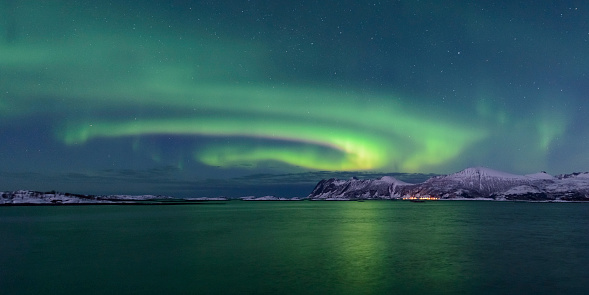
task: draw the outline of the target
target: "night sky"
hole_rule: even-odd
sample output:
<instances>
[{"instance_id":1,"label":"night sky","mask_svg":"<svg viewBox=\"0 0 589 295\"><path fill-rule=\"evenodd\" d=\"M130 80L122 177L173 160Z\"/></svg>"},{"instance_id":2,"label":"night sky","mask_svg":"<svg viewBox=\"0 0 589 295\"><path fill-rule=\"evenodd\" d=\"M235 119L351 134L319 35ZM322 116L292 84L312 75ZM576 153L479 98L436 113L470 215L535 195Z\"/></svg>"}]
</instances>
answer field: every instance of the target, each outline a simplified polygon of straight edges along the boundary
<instances>
[{"instance_id":1,"label":"night sky","mask_svg":"<svg viewBox=\"0 0 589 295\"><path fill-rule=\"evenodd\" d=\"M555 174L589 170L589 1L253 1L39 1L1 0L0 5L0 190L32 189L88 193L162 194L185 197L266 195L305 196L321 178L334 177L394 175L410 180L414 175L402 173L449 174L475 165L520 174L544 171Z\"/></svg>"}]
</instances>

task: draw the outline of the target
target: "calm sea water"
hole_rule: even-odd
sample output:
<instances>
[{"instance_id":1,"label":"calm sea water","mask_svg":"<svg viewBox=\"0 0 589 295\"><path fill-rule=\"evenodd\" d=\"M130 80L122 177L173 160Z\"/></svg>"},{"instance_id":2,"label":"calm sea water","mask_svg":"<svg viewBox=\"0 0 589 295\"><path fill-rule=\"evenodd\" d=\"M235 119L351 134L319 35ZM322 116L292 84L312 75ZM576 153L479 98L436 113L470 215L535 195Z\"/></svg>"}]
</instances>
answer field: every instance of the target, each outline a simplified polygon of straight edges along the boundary
<instances>
[{"instance_id":1,"label":"calm sea water","mask_svg":"<svg viewBox=\"0 0 589 295\"><path fill-rule=\"evenodd\" d=\"M224 204L171 206L0 207L0 293L5 294L588 294L589 288L589 204L577 203L449 202L414 203L398 201L334 202L253 202L232 201Z\"/></svg>"}]
</instances>

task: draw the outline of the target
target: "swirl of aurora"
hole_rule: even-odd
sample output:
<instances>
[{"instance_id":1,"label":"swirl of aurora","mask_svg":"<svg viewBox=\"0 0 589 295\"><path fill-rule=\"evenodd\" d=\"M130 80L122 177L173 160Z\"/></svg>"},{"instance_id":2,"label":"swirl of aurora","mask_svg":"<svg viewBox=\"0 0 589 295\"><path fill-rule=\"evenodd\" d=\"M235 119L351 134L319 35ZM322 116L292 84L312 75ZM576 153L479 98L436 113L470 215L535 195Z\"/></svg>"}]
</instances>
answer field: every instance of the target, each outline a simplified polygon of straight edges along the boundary
<instances>
[{"instance_id":1,"label":"swirl of aurora","mask_svg":"<svg viewBox=\"0 0 589 295\"><path fill-rule=\"evenodd\" d=\"M318 88L298 88L294 89L258 86L228 87L221 85L211 85L196 87L177 86L163 89L145 89L145 94L135 93L135 97L145 97L141 102L153 109L163 108L176 115L169 118L160 115L147 118L111 119L105 121L104 116L69 122L60 135L67 144L80 144L92 139L152 135L197 136L214 136L252 138L284 143L278 146L268 145L237 144L225 145L220 143L210 144L205 148L194 152L194 157L205 164L224 167L247 163L274 161L312 169L339 171L367 170L390 167L405 171L418 171L426 166L433 166L444 163L454 158L470 144L484 136L483 131L435 121L410 113L387 97L372 95L370 104L359 103L367 98L359 95ZM113 99L112 103L118 100L119 107L125 108L125 99ZM159 100L148 93L165 93ZM193 110L193 114L184 114L183 110Z\"/></svg>"},{"instance_id":2,"label":"swirl of aurora","mask_svg":"<svg viewBox=\"0 0 589 295\"><path fill-rule=\"evenodd\" d=\"M263 44L232 40L230 45L197 36L180 40L163 34L153 39L145 39L133 32L115 34L90 33L62 42L48 42L42 37L25 42L0 45L0 65L5 69L0 96L0 119L7 121L39 115L50 117L51 128L59 141L73 148L99 140L150 138L181 138L195 143L186 154L200 163L222 167L245 167L274 162L315 170L343 171L378 170L412 172L437 170L451 162L473 145L486 139L490 134L485 122L478 124L452 110L420 105L417 98L397 95L387 90L376 92L367 91L360 85L334 86L325 81L275 82L267 78L269 59L262 54ZM35 78L21 79L22 75Z\"/></svg>"}]
</instances>

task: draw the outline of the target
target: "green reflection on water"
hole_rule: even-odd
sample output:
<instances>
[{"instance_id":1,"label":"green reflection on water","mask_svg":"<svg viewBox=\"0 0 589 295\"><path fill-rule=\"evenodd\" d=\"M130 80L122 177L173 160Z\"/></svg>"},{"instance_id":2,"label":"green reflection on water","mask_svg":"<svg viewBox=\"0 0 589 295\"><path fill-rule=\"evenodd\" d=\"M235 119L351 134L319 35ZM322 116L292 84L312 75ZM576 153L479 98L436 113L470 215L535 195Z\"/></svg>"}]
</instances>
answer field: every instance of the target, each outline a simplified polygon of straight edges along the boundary
<instances>
[{"instance_id":1,"label":"green reflection on water","mask_svg":"<svg viewBox=\"0 0 589 295\"><path fill-rule=\"evenodd\" d=\"M548 204L469 202L432 202L420 204L400 201L342 202L236 202L215 206L96 206L72 207L0 207L0 289L6 294L345 294L582 294L589 286L583 278L589 258L585 251L589 245L589 233L587 228L589 204Z\"/></svg>"},{"instance_id":2,"label":"green reflection on water","mask_svg":"<svg viewBox=\"0 0 589 295\"><path fill-rule=\"evenodd\" d=\"M337 204L331 221L333 228L327 242L332 242L333 250L325 252L331 255L338 276L336 280L342 283L337 285L341 292L358 294L427 292L434 290L444 293L451 293L459 291L463 288L467 274L467 264L459 263L465 261L464 248L470 246L463 239L468 228L464 226L455 226L461 216L456 207L425 204L415 204L407 202L375 202Z\"/></svg>"}]
</instances>

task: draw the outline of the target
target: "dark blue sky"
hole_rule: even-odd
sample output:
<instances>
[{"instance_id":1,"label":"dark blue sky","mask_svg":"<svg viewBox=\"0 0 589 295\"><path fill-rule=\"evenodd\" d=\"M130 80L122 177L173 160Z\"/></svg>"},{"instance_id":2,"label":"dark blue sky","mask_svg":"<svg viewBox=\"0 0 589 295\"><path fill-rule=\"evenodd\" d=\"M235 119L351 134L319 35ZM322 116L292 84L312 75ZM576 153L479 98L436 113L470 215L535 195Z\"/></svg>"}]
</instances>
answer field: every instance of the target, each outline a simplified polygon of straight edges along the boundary
<instances>
[{"instance_id":1,"label":"dark blue sky","mask_svg":"<svg viewBox=\"0 0 589 295\"><path fill-rule=\"evenodd\" d=\"M361 175L368 177L394 173L451 173L474 165L523 174L544 170L552 174L589 170L588 94L589 90L589 3L582 1L495 1L487 4L474 1L403 1L370 2L354 1L150 1L48 1L38 2L10 0L0 4L0 190L31 189L94 193L144 193L183 196L305 195L321 177Z\"/></svg>"}]
</instances>

